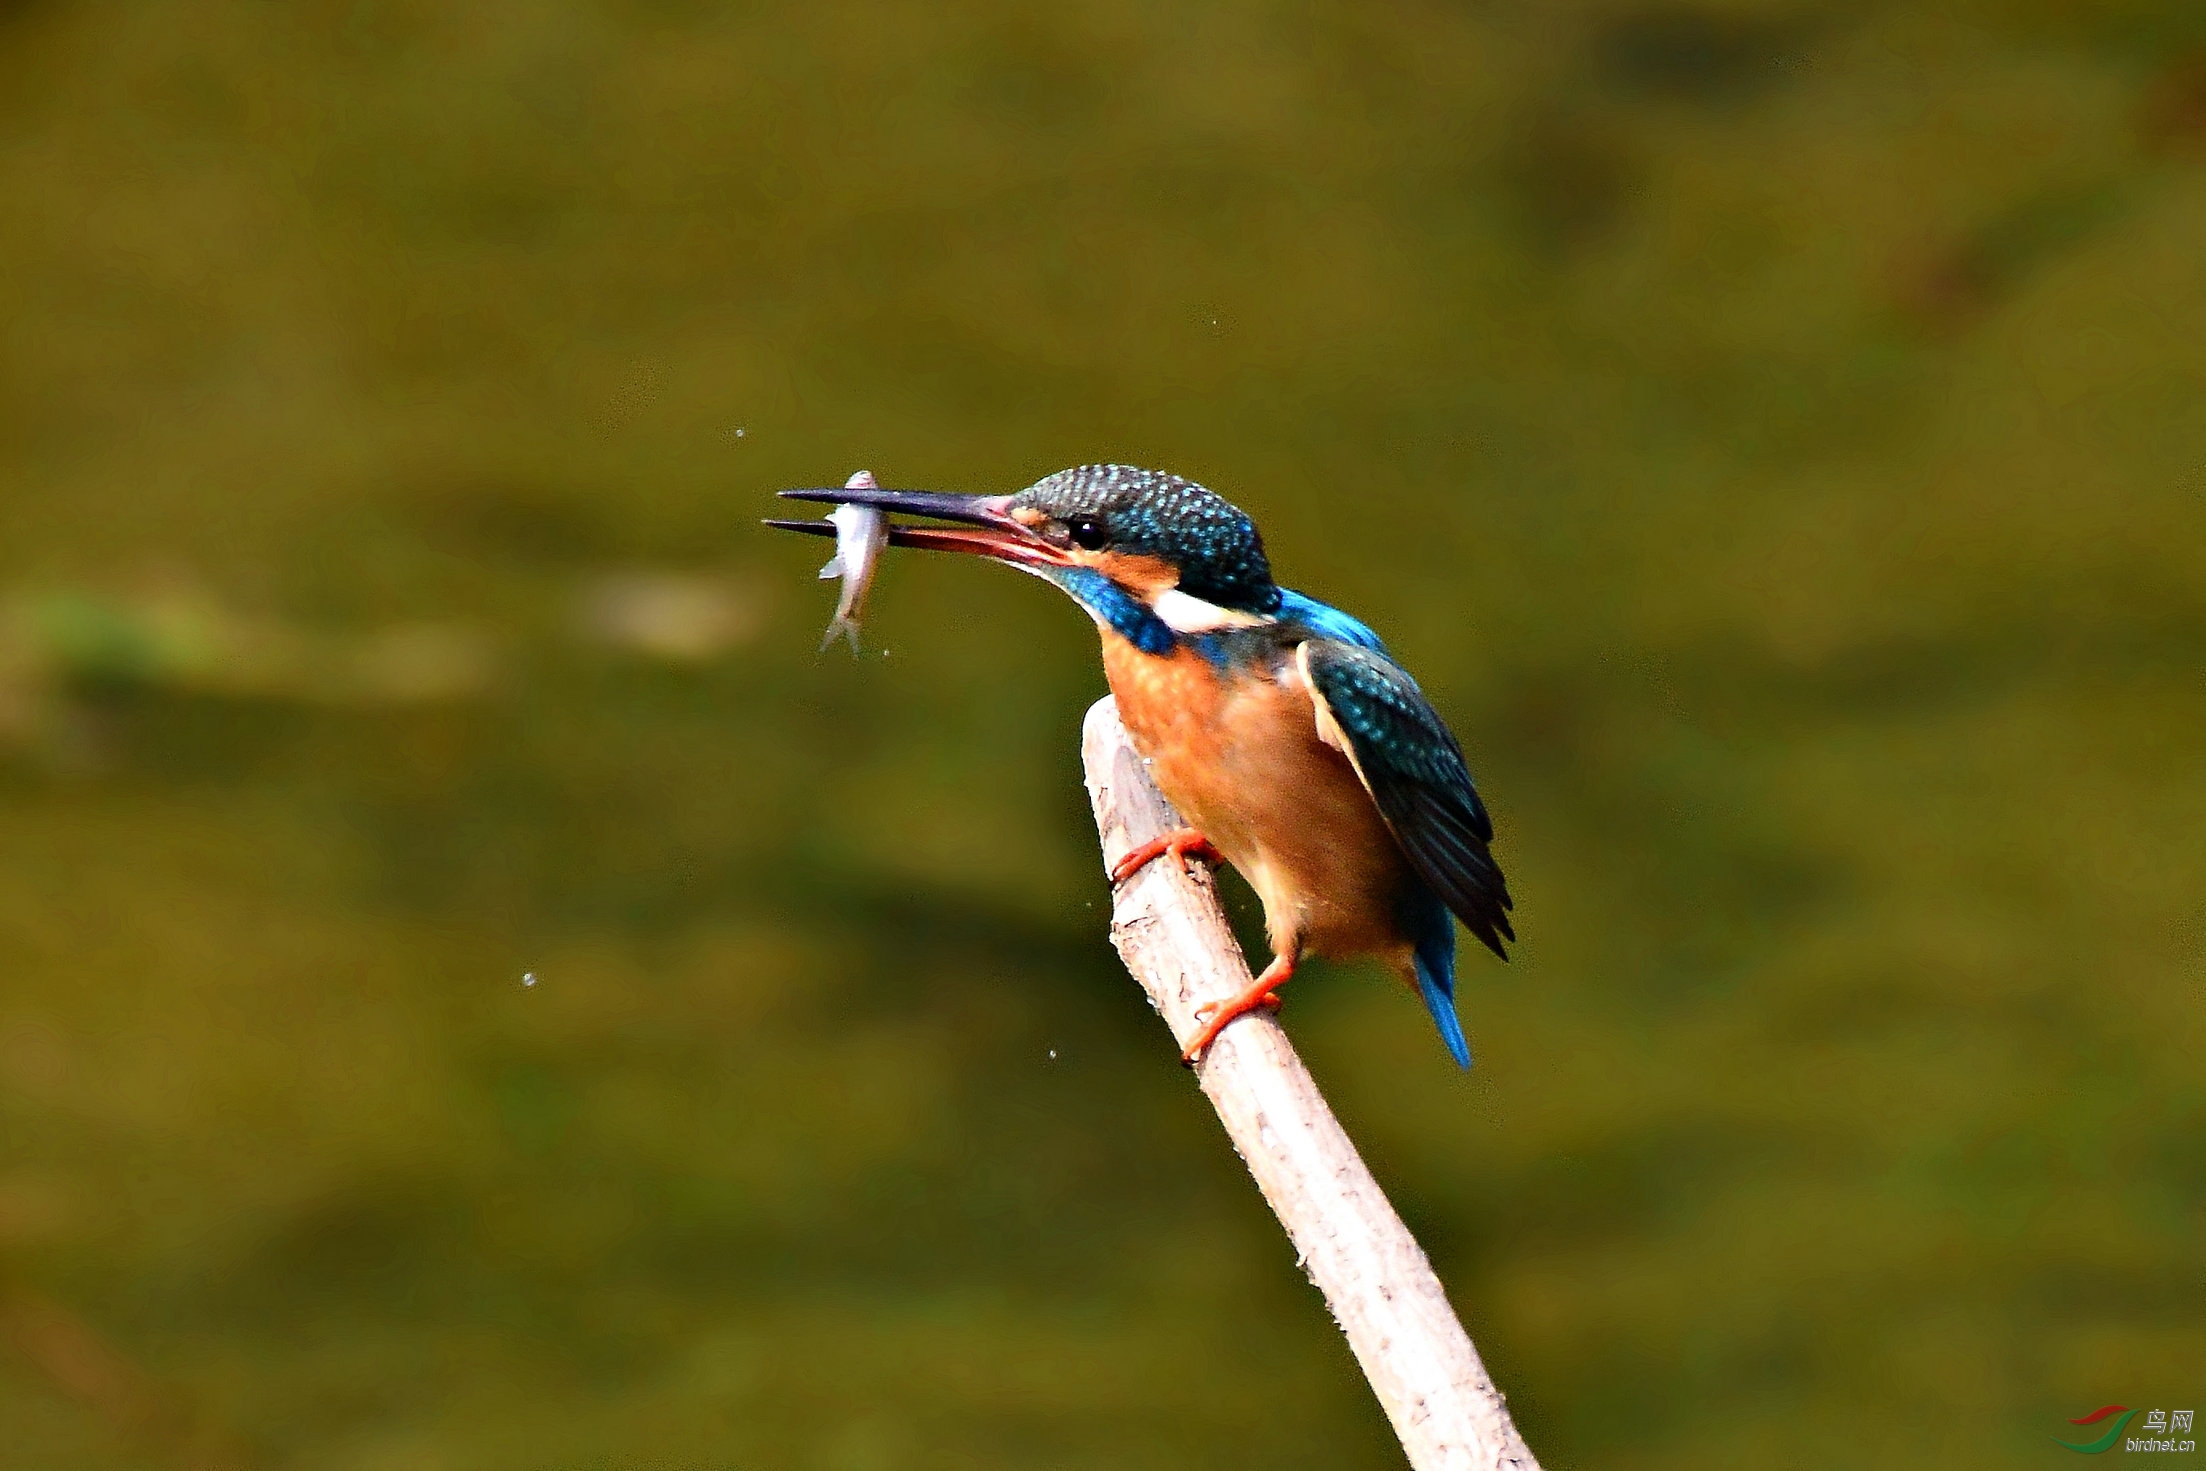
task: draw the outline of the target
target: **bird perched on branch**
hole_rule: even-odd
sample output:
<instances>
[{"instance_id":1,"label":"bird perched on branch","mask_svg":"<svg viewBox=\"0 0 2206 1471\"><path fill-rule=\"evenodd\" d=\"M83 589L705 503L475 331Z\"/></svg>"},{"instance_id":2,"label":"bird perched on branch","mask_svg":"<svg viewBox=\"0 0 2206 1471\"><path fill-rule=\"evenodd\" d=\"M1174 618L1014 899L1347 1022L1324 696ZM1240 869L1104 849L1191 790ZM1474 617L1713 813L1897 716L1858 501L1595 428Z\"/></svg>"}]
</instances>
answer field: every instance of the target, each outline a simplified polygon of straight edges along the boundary
<instances>
[{"instance_id":1,"label":"bird perched on branch","mask_svg":"<svg viewBox=\"0 0 2206 1471\"><path fill-rule=\"evenodd\" d=\"M1504 960L1512 900L1489 850L1493 830L1456 740L1414 682L1362 621L1274 582L1257 528L1243 512L1206 488L1167 473L1114 464L1066 469L1012 495L962 495L856 486L781 491L788 498L924 516L950 525L890 524L890 545L980 554L1043 578L1067 592L1099 625L1104 667L1124 725L1159 788L1191 825L1132 851L1112 872L1115 885L1158 857L1224 859L1243 874L1261 898L1274 959L1249 988L1211 1012L1183 1055L1192 1064L1232 1019L1269 1004L1305 954L1379 957L1421 996L1453 1058L1467 1068L1471 1055L1455 1011L1455 917ZM832 536L829 523L775 520L774 526Z\"/></svg>"}]
</instances>

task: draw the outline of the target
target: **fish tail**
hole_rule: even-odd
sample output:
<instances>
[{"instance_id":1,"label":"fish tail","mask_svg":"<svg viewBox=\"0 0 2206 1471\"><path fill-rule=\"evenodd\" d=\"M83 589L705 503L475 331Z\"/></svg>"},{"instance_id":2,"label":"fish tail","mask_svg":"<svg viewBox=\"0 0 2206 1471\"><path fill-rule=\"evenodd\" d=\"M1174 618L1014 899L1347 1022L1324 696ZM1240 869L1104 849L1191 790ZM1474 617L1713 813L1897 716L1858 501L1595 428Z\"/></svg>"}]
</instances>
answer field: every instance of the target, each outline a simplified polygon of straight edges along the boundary
<instances>
[{"instance_id":1,"label":"fish tail","mask_svg":"<svg viewBox=\"0 0 2206 1471\"><path fill-rule=\"evenodd\" d=\"M838 635L846 635L854 658L860 654L859 625L853 620L837 615L832 619L825 632L818 651L823 653L834 644Z\"/></svg>"}]
</instances>

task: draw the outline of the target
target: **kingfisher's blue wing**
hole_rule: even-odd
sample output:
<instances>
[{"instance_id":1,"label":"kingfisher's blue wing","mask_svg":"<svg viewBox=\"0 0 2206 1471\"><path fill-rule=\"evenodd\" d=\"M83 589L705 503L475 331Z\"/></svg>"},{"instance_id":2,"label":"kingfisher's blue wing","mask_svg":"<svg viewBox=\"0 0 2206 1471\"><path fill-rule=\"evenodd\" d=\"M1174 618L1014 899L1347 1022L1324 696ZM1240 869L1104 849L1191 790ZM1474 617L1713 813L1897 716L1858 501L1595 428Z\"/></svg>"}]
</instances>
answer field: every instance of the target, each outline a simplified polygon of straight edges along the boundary
<instances>
[{"instance_id":1,"label":"kingfisher's blue wing","mask_svg":"<svg viewBox=\"0 0 2206 1471\"><path fill-rule=\"evenodd\" d=\"M1415 872L1489 949L1506 959L1503 941L1516 939L1507 916L1512 904L1503 876L1488 850L1493 830L1456 740L1409 675L1381 652L1321 637L1302 644L1297 654L1322 714L1337 726L1354 766Z\"/></svg>"}]
</instances>

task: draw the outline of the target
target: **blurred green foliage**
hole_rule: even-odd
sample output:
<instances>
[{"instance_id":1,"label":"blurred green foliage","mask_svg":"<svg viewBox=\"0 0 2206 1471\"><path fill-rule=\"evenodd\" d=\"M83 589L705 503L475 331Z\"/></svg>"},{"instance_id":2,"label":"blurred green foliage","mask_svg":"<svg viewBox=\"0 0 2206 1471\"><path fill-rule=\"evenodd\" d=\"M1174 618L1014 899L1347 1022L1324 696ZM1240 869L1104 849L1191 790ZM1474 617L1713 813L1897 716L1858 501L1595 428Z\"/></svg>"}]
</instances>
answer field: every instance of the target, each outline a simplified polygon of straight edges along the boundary
<instances>
[{"instance_id":1,"label":"blurred green foliage","mask_svg":"<svg viewBox=\"0 0 2206 1471\"><path fill-rule=\"evenodd\" d=\"M768 491L872 468L888 483L1004 490L1091 458L1177 469L1251 509L1285 578L1375 622L1458 726L1497 813L1526 943L1508 969L1468 958L1464 1010L1481 1065L1458 1077L1413 1003L1360 970L1303 981L1285 1017L1440 1269L1548 1466L2062 1465L2050 1434L2098 1404L2206 1404L2206 14L2191 0L1842 8L1786 0L1520 5L487 5L12 2L0 16L0 1420L11 1466L402 1468L1387 1467L1398 1454L1321 1307L1113 956L1073 747L1099 678L1085 621L1040 586L986 567L891 557L860 662L817 656L820 548L760 531Z\"/></svg>"}]
</instances>

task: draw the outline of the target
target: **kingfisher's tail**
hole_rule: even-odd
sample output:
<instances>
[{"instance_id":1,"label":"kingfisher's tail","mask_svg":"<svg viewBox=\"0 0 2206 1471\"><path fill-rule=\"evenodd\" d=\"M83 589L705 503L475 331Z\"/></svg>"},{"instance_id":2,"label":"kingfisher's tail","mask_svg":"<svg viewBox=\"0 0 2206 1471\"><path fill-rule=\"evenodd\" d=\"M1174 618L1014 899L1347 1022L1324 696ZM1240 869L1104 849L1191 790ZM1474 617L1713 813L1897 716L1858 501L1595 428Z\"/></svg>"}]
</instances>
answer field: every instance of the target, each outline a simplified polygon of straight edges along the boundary
<instances>
[{"instance_id":1,"label":"kingfisher's tail","mask_svg":"<svg viewBox=\"0 0 2206 1471\"><path fill-rule=\"evenodd\" d=\"M1472 1055L1455 1010L1454 991L1455 932L1452 916L1436 902L1432 905L1438 912L1437 923L1425 924L1413 950L1413 964L1418 988L1442 1039L1459 1066L1468 1069L1472 1064Z\"/></svg>"}]
</instances>

